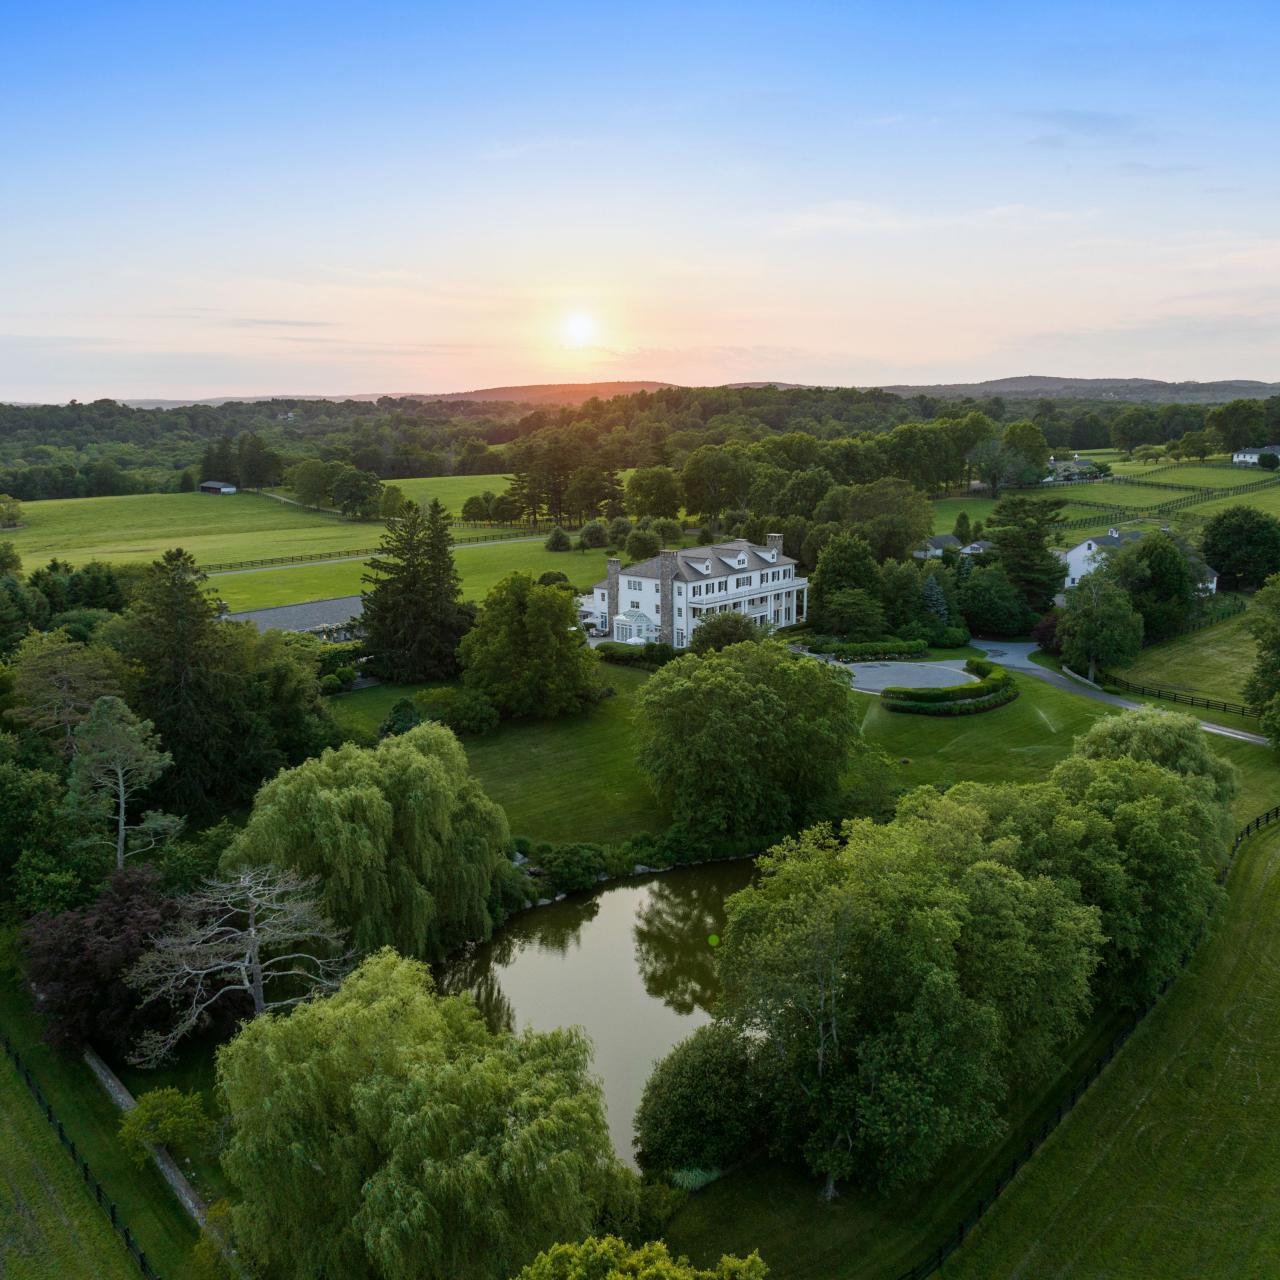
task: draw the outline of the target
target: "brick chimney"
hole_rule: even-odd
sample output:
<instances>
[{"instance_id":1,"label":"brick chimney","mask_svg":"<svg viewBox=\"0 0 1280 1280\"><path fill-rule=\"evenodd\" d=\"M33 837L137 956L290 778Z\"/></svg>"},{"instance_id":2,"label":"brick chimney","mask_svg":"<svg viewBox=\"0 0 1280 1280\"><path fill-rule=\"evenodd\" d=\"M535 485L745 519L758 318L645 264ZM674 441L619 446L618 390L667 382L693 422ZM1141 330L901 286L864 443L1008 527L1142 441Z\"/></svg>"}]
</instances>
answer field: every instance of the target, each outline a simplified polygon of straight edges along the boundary
<instances>
[{"instance_id":1,"label":"brick chimney","mask_svg":"<svg viewBox=\"0 0 1280 1280\"><path fill-rule=\"evenodd\" d=\"M659 595L661 608L659 623L659 638L662 643L674 645L674 583L676 574L677 552L672 549L664 549L660 552L659 565Z\"/></svg>"},{"instance_id":2,"label":"brick chimney","mask_svg":"<svg viewBox=\"0 0 1280 1280\"><path fill-rule=\"evenodd\" d=\"M619 582L621 566L621 560L617 558L609 558L606 563L607 577L607 634L611 639L613 634L614 619L619 611Z\"/></svg>"}]
</instances>

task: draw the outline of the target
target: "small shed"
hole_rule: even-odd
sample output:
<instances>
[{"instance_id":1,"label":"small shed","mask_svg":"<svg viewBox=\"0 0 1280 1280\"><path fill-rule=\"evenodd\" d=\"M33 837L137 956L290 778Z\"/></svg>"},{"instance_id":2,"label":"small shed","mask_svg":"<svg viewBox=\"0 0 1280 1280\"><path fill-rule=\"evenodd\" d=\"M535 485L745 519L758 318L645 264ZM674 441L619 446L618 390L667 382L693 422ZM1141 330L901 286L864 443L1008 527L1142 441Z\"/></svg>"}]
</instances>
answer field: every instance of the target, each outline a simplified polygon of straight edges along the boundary
<instances>
[{"instance_id":1,"label":"small shed","mask_svg":"<svg viewBox=\"0 0 1280 1280\"><path fill-rule=\"evenodd\" d=\"M225 482L210 480L199 483L199 492L220 495L234 495L237 491L236 486Z\"/></svg>"}]
</instances>

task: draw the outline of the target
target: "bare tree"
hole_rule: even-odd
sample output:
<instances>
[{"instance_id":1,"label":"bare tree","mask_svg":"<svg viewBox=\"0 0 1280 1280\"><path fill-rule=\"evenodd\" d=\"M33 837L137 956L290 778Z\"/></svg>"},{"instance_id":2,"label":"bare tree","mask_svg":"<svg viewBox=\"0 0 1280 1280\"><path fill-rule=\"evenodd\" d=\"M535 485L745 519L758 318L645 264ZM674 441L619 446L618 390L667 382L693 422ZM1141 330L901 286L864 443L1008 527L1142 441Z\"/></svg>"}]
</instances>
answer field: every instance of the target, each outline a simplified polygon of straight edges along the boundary
<instances>
[{"instance_id":1,"label":"bare tree","mask_svg":"<svg viewBox=\"0 0 1280 1280\"><path fill-rule=\"evenodd\" d=\"M335 989L352 964L354 952L343 950L344 934L323 915L318 904L318 880L268 866L250 867L224 878L211 879L186 899L183 918L172 931L152 938L152 948L137 961L128 976L129 983L145 993L144 1003L164 999L182 1011L178 1021L167 1033L149 1031L140 1040L130 1060L151 1067L166 1058L181 1038L197 1027L213 1004L235 993L249 996L254 1016L300 1003L318 992Z\"/></svg>"}]
</instances>

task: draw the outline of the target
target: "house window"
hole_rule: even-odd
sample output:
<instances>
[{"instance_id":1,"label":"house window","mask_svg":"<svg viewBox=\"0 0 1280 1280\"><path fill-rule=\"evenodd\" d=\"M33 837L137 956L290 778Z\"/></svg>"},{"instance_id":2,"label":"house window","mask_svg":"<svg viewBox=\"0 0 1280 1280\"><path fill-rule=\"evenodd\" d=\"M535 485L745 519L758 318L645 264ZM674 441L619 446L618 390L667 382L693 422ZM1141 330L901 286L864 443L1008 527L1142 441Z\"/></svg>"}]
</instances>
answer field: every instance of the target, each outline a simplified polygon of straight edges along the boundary
<instances>
[{"instance_id":1,"label":"house window","mask_svg":"<svg viewBox=\"0 0 1280 1280\"><path fill-rule=\"evenodd\" d=\"M631 603L631 608L634 610L640 610L640 605L639 601L633 600Z\"/></svg>"},{"instance_id":2,"label":"house window","mask_svg":"<svg viewBox=\"0 0 1280 1280\"><path fill-rule=\"evenodd\" d=\"M683 647L685 643L685 634L683 630L676 630L676 647Z\"/></svg>"},{"instance_id":3,"label":"house window","mask_svg":"<svg viewBox=\"0 0 1280 1280\"><path fill-rule=\"evenodd\" d=\"M676 607L676 615L679 619L683 617L683 609L680 607Z\"/></svg>"},{"instance_id":4,"label":"house window","mask_svg":"<svg viewBox=\"0 0 1280 1280\"><path fill-rule=\"evenodd\" d=\"M735 590L743 588L745 586L750 586L752 581L751 575L735 578Z\"/></svg>"},{"instance_id":5,"label":"house window","mask_svg":"<svg viewBox=\"0 0 1280 1280\"><path fill-rule=\"evenodd\" d=\"M728 582L727 578L721 580L719 584L719 591L722 593L727 591Z\"/></svg>"},{"instance_id":6,"label":"house window","mask_svg":"<svg viewBox=\"0 0 1280 1280\"><path fill-rule=\"evenodd\" d=\"M639 591L643 589L643 582L636 579L628 579L627 582L628 589L634 591Z\"/></svg>"},{"instance_id":7,"label":"house window","mask_svg":"<svg viewBox=\"0 0 1280 1280\"><path fill-rule=\"evenodd\" d=\"M694 585L691 589L691 596L700 596L702 592L702 588L701 585Z\"/></svg>"}]
</instances>

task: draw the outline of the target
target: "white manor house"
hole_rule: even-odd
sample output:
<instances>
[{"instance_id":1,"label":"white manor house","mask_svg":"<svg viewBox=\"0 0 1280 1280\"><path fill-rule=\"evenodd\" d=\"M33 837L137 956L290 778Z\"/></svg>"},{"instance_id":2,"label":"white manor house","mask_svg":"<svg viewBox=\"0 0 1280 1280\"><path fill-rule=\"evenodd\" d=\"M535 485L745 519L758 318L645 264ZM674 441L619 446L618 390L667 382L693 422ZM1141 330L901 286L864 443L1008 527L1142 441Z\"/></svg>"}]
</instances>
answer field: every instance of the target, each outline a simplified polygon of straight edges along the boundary
<instances>
[{"instance_id":1,"label":"white manor house","mask_svg":"<svg viewBox=\"0 0 1280 1280\"><path fill-rule=\"evenodd\" d=\"M661 642L685 649L699 623L709 615L732 610L743 613L759 625L786 626L805 617L808 581L796 573L796 561L782 554L782 534L769 534L764 547L740 539L704 547L661 551L659 555L623 569L619 559L607 560L607 578L595 585L591 595L582 598L583 620L613 640L632 643Z\"/></svg>"}]
</instances>

